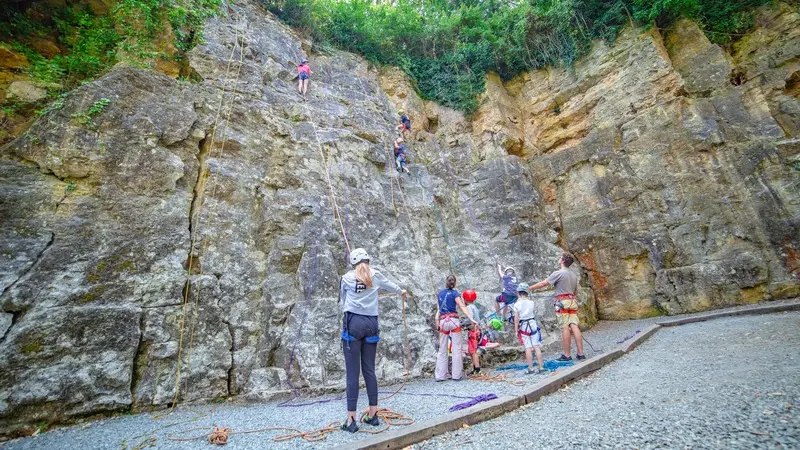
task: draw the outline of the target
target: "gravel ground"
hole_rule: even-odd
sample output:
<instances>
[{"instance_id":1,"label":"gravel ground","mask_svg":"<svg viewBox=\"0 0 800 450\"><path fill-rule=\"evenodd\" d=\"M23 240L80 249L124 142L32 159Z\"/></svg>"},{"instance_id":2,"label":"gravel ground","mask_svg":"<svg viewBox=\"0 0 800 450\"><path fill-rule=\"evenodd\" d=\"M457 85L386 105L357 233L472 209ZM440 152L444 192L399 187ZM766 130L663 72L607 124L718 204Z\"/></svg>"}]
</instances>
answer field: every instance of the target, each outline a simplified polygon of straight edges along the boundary
<instances>
[{"instance_id":1,"label":"gravel ground","mask_svg":"<svg viewBox=\"0 0 800 450\"><path fill-rule=\"evenodd\" d=\"M487 448L525 449L534 448L702 448L800 448L800 353L800 312L729 318L661 330L636 350L590 376L515 412L414 446L418 449Z\"/></svg>"},{"instance_id":2,"label":"gravel ground","mask_svg":"<svg viewBox=\"0 0 800 450\"><path fill-rule=\"evenodd\" d=\"M2 449L51 449L70 448L93 449L132 449L146 441L152 442L153 448L185 449L208 445L201 441L177 442L167 439L168 435L193 436L201 435L213 425L230 427L235 431L249 430L270 426L287 426L309 431L344 419L344 400L333 395L309 400L334 399L326 403L290 408L278 407L278 402L251 404L223 403L225 404L179 407L166 417L158 418L161 413L124 415L53 430L34 437L0 443ZM474 381L435 383L432 379L411 381L398 395L380 402L380 406L408 415L419 421L445 414L450 406L468 400L447 395L469 397L492 392L497 395L516 394L547 375L526 376L520 371L504 371L508 376L526 381L526 387L517 387L509 384ZM349 434L340 432L331 433L325 441L310 443L298 438L277 444L271 439L282 432L266 432L231 436L227 448L234 449L269 448L283 449L324 448L372 436L366 433ZM655 322L658 318L620 322L601 322L584 335L598 352L586 347L587 356L612 349L621 340ZM757 325L781 316L758 316L748 319L727 319L663 330L654 337L660 342L661 335L683 335L691 330L701 338L716 336L725 323L751 324L746 332L775 333L775 329L759 330ZM674 343L662 354L637 350L634 355L642 366L641 371L649 375L664 361L671 362ZM763 401L797 403L797 375L788 370L788 376L781 376L783 382L794 385L794 398L778 395L764 397ZM797 350L800 340L796 317L792 316L792 344L783 347ZM695 372L705 373L698 366L679 370L675 378L682 379ZM767 358L776 370L783 370L788 361L793 361L792 371L798 371L797 359L783 360L780 365ZM516 437L503 443L504 447L522 446ZM746 339L760 349L767 338ZM359 409L367 408L366 395L362 388ZM601 442L613 442L599 437L601 432L596 428L597 440L592 446L601 446ZM483 428L479 425L473 429L497 429L496 420ZM380 388L386 394L395 391L398 386ZM513 413L500 420L515 420L519 413ZM621 398L631 401L632 393L626 390ZM773 416L777 417L785 413L773 406ZM611 395L607 391L602 399L603 403L611 401ZM554 359L559 353L545 353L545 359ZM569 418L574 421L574 411L581 409L573 406ZM769 383L781 382L774 376L769 376ZM677 407L674 403L665 402L662 407ZM790 393L787 387L766 392L780 391ZM797 435L797 420L794 416L793 429ZM481 446L492 446L492 440L486 440ZM740 436L736 438L760 438L756 435ZM181 433L200 426L206 429ZM554 424L546 430L564 428ZM667 375L676 371L668 365ZM542 407L549 399L535 404ZM719 348L718 342L707 348ZM572 390L582 389L580 382ZM638 389L640 381L632 381ZM733 336L737 343L742 336ZM745 375L755 369L747 368ZM622 426L614 422L614 429ZM565 441L551 441L563 445ZM616 378L625 379L627 374ZM611 431L602 431L609 436Z\"/></svg>"}]
</instances>

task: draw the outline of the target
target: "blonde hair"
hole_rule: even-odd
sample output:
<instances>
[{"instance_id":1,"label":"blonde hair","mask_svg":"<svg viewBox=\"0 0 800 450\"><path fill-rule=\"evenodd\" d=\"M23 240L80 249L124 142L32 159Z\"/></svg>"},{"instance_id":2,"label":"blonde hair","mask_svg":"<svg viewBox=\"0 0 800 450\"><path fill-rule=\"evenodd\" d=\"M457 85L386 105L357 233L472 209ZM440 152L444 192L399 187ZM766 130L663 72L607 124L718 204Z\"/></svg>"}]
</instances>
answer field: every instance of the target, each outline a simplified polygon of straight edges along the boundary
<instances>
[{"instance_id":1,"label":"blonde hair","mask_svg":"<svg viewBox=\"0 0 800 450\"><path fill-rule=\"evenodd\" d=\"M355 269L356 279L361 282L365 284L368 288L372 288L373 286L372 272L367 261L363 261L356 265Z\"/></svg>"}]
</instances>

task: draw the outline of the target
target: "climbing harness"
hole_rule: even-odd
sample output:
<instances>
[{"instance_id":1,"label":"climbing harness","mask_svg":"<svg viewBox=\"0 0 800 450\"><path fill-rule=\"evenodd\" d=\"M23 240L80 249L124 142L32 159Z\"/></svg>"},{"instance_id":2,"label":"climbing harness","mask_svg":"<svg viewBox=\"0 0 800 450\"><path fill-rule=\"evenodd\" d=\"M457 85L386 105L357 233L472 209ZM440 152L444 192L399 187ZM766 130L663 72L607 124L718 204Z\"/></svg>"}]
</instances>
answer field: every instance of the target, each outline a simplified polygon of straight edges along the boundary
<instances>
[{"instance_id":1,"label":"climbing harness","mask_svg":"<svg viewBox=\"0 0 800 450\"><path fill-rule=\"evenodd\" d=\"M463 330L458 320L459 316L458 313L446 313L440 315L439 323L440 321L439 332L448 336L452 333L459 333ZM443 323L448 321L452 322L454 321L458 323L458 326L447 332L442 326Z\"/></svg>"},{"instance_id":2,"label":"climbing harness","mask_svg":"<svg viewBox=\"0 0 800 450\"><path fill-rule=\"evenodd\" d=\"M575 300L577 304L576 296L573 294L562 294L560 295L556 295L554 304L555 312L558 314L565 314L569 315L578 313L578 308L565 308L563 304L563 300Z\"/></svg>"},{"instance_id":3,"label":"climbing harness","mask_svg":"<svg viewBox=\"0 0 800 450\"><path fill-rule=\"evenodd\" d=\"M527 319L521 319L519 322L518 335L518 339L520 343L524 345L523 336L529 337L531 336L538 335L538 342L542 343L542 337L539 326L534 330L531 324L532 321L535 322L535 318L531 318Z\"/></svg>"}]
</instances>

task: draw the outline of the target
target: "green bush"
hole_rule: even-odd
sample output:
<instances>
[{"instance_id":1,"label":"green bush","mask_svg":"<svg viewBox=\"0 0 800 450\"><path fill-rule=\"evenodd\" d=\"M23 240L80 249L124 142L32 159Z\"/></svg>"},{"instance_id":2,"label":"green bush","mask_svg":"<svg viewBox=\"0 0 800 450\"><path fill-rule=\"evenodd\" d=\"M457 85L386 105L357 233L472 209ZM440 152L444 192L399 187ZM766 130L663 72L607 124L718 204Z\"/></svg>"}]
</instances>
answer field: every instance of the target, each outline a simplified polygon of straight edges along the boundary
<instances>
[{"instance_id":1,"label":"green bush","mask_svg":"<svg viewBox=\"0 0 800 450\"><path fill-rule=\"evenodd\" d=\"M646 26L667 27L680 17L685 16L696 20L707 30L712 41L724 44L751 27L753 22L752 10L770 0L527 0L513 2L504 0L397 0L390 2L375 2L369 0L259 0L269 9L290 25L302 29L318 42L361 54L373 63L397 65L409 74L423 97L471 113L477 108L477 96L484 90L483 76L489 71L496 71L506 81L521 73L549 65L569 65L588 51L593 39L614 40L622 27L631 22Z\"/></svg>"},{"instance_id":2,"label":"green bush","mask_svg":"<svg viewBox=\"0 0 800 450\"><path fill-rule=\"evenodd\" d=\"M186 51L202 41L202 28L205 20L219 11L223 0L118 0L108 15L95 15L89 8L68 5L48 12L46 19L40 18L41 14L32 14L39 19L32 20L21 5L4 2L0 7L0 41L10 42L14 49L25 54L31 64L27 72L34 78L44 81L62 83L67 89L101 75L117 62L121 49L141 63L160 55L155 50L154 40L160 39L159 34L164 24L170 25L176 37L174 44L179 51ZM32 37L51 37L57 35L57 43L68 51L49 60L25 44Z\"/></svg>"}]
</instances>

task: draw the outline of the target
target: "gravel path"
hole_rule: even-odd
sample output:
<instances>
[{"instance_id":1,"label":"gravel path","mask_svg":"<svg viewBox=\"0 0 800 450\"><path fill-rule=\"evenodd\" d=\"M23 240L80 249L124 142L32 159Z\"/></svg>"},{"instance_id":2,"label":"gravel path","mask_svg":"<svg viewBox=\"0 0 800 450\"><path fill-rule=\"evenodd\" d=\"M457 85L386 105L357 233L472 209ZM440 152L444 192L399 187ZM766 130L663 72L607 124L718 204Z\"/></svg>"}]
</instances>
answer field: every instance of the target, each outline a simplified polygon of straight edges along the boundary
<instances>
[{"instance_id":1,"label":"gravel path","mask_svg":"<svg viewBox=\"0 0 800 450\"><path fill-rule=\"evenodd\" d=\"M344 400L335 394L321 399L333 399L326 403L291 408L279 407L277 401L254 404L239 404L232 402L215 405L189 406L178 407L169 417L157 418L161 413L124 415L53 430L34 437L0 443L1 449L43 449L66 448L97 449L131 449L148 440L158 449L184 449L208 446L203 441L179 442L168 440L167 436L177 434L184 436L201 435L213 425L231 427L235 432L271 426L287 426L309 431L344 419ZM502 394L517 394L546 375L525 376L521 371L507 371L510 377L527 381L525 387L519 387L508 384L471 381L436 383L431 379L412 381L400 394L379 403L381 407L386 407L413 417L419 421L445 414L450 406L468 400L449 396L471 397L487 393ZM226 448L235 450L263 448L288 449L324 448L372 436L366 433L348 434L334 431L323 441L312 444L298 438L277 444L271 440L281 432L267 432L232 436ZM602 322L587 332L586 337L599 352L611 349L621 340L655 322L658 318L620 322ZM757 324L766 321L765 315L747 319L726 319L660 331L654 339L659 339L662 334L684 333L690 329L700 335L716 336L723 323L750 323L752 330L746 331L762 333ZM648 356L639 356L640 349L633 354L641 361L654 361L644 365L642 372L649 372L662 361L671 362L673 345L662 353L647 351ZM794 399L783 396L764 397L764 400L797 403L797 375L782 376L783 381L795 385ZM698 367L682 369L676 373L671 366L664 373L677 379L687 379L685 373L704 372ZM794 361L793 371L798 371L797 360L774 359L770 355L769 368L782 370L789 361ZM792 345L784 345L784 349L797 349L799 341L796 317L793 326ZM366 409L366 396L363 388L358 409ZM764 346L765 338L751 339L758 349ZM484 429L496 431L498 421L494 421ZM395 386L380 388L387 394L396 390ZM621 394L629 401L635 395L628 391ZM545 353L545 360L557 357L557 353ZM760 374L765 381L778 382L772 374L768 379ZM564 428L554 424L545 430L558 430ZM541 411L537 415L531 423L541 422ZM516 413L499 420L515 420ZM778 409L772 409L775 417L784 414ZM797 419L793 417L793 430L797 433ZM602 402L607 403L611 398L608 392ZM185 433L180 432L199 427L205 428ZM587 356L596 354L587 346ZM720 348L716 342L707 348ZM688 338L679 338L681 344ZM545 405L544 400L535 406Z\"/></svg>"},{"instance_id":2,"label":"gravel path","mask_svg":"<svg viewBox=\"0 0 800 450\"><path fill-rule=\"evenodd\" d=\"M535 448L748 448L800 448L800 352L800 312L721 319L708 322L663 329L638 349L592 375L517 411L493 420L416 445L415 449L490 448L524 449Z\"/></svg>"}]
</instances>

